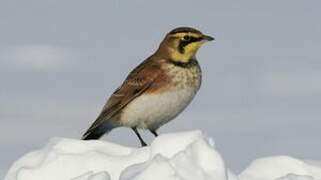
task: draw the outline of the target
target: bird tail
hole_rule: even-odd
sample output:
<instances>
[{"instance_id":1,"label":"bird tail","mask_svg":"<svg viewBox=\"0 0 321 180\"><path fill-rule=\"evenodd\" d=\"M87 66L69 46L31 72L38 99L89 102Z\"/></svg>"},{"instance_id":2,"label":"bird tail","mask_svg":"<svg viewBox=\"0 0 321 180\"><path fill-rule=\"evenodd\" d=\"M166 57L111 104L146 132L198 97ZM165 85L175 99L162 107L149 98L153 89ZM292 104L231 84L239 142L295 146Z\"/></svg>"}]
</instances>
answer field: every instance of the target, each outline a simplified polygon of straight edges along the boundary
<instances>
[{"instance_id":1,"label":"bird tail","mask_svg":"<svg viewBox=\"0 0 321 180\"><path fill-rule=\"evenodd\" d=\"M109 133L113 128L117 127L112 124L107 122L104 123L98 126L90 127L84 134L81 139L84 140L93 140L101 138L103 135Z\"/></svg>"}]
</instances>

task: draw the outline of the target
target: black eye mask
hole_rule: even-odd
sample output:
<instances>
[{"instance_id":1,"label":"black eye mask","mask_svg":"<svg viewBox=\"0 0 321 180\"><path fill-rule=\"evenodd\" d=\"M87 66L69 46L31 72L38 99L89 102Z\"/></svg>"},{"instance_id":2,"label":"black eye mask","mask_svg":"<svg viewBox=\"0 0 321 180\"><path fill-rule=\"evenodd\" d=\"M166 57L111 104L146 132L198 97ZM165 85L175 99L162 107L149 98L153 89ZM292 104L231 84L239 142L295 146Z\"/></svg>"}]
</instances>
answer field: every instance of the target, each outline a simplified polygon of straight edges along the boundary
<instances>
[{"instance_id":1,"label":"black eye mask","mask_svg":"<svg viewBox=\"0 0 321 180\"><path fill-rule=\"evenodd\" d=\"M189 36L189 38L185 38L180 40L179 43L179 44L178 48L179 52L183 54L185 52L184 48L186 48L184 47L191 43L203 40L203 38L201 37L197 38L192 36Z\"/></svg>"}]
</instances>

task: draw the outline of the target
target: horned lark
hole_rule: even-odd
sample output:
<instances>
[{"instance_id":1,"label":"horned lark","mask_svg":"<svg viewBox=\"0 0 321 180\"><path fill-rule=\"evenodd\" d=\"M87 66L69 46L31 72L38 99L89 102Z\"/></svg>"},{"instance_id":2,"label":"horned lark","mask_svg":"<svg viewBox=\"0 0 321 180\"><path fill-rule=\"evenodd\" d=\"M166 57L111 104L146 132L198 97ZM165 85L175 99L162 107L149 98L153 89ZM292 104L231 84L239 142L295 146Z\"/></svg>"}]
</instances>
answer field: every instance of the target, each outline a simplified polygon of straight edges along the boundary
<instances>
[{"instance_id":1,"label":"horned lark","mask_svg":"<svg viewBox=\"0 0 321 180\"><path fill-rule=\"evenodd\" d=\"M123 83L112 95L107 102L96 120L82 137L83 140L98 139L104 134L109 132L113 129L121 126L130 127L135 133L144 147L146 144L140 135L137 129L147 129L156 136L158 136L156 130L161 126L173 119L185 109L194 97L201 85L201 70L196 58L196 54L198 50L205 42L215 40L210 36L205 35L198 30L188 27L179 27L169 32L161 43L157 51L138 66L131 72Z\"/></svg>"}]
</instances>

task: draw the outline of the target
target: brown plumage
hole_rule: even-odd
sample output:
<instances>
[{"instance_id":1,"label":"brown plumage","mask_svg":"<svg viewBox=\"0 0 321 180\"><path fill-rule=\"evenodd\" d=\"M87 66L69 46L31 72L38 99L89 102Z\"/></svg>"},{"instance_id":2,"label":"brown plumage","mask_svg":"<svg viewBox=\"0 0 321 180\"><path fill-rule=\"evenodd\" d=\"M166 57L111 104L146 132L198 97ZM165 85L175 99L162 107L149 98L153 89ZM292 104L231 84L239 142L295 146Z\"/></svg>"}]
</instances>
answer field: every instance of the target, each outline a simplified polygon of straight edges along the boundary
<instances>
[{"instance_id":1,"label":"brown plumage","mask_svg":"<svg viewBox=\"0 0 321 180\"><path fill-rule=\"evenodd\" d=\"M192 28L183 27L177 28L167 34L165 38L160 45L158 50L151 56L144 61L131 72L123 83L112 95L104 106L102 111L96 120L83 136L83 140L97 139L114 128L121 126L131 127L133 129L140 140L142 145L147 145L138 133L137 128L148 129L157 137L156 130L162 125L175 117L187 106L194 96L199 88L201 83L201 71L195 56L197 50L205 41L214 40L209 36L204 35L199 31ZM172 105L175 107L170 107Z\"/></svg>"}]
</instances>

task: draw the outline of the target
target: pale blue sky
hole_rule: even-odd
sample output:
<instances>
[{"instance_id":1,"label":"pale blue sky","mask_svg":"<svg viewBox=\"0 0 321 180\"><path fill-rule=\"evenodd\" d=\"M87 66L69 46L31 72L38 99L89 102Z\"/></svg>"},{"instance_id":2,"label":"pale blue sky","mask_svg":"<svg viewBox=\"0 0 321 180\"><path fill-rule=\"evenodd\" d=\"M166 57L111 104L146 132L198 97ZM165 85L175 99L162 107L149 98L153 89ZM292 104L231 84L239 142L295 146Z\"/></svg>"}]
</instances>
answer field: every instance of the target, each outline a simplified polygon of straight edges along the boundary
<instances>
[{"instance_id":1,"label":"pale blue sky","mask_svg":"<svg viewBox=\"0 0 321 180\"><path fill-rule=\"evenodd\" d=\"M0 171L5 172L14 160L26 153L42 146L50 137L59 136L78 139L96 117L107 98L123 80L128 72L154 51L166 33L177 26L192 26L216 38L216 42L208 44L199 51L198 58L203 69L203 87L190 107L176 119L162 128L160 133L199 129L215 139L218 148L231 168L239 172L252 160L259 157L284 154L307 159L321 159L320 123L321 89L321 23L321 2L314 0L226 1L174 1L170 0L158 1L123 1L83 0L55 1L33 0L26 1L2 0L0 4L0 149ZM129 129L118 129L103 139L137 147L140 143ZM150 134L143 134L150 140Z\"/></svg>"}]
</instances>

